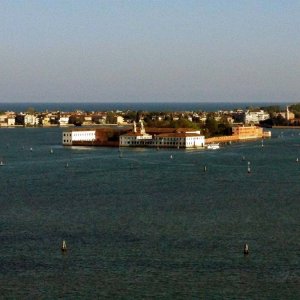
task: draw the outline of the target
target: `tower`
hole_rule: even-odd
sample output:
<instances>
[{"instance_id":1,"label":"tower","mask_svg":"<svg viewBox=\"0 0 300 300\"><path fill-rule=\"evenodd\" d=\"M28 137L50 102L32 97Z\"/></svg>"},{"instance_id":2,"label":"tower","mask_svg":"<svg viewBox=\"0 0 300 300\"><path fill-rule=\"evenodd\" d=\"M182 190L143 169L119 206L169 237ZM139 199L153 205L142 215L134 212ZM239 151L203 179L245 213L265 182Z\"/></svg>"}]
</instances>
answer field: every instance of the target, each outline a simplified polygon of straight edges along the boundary
<instances>
[{"instance_id":1,"label":"tower","mask_svg":"<svg viewBox=\"0 0 300 300\"><path fill-rule=\"evenodd\" d=\"M140 132L141 134L145 134L145 129L143 123L143 121L142 120L138 121L140 122Z\"/></svg>"}]
</instances>

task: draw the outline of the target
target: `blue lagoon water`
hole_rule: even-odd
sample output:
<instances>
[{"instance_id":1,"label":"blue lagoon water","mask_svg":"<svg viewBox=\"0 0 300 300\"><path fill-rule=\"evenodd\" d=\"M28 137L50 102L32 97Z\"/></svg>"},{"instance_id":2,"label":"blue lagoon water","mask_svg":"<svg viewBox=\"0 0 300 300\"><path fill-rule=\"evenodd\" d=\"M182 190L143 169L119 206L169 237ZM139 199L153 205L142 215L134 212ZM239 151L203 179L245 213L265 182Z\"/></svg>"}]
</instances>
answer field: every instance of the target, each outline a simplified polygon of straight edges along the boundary
<instances>
[{"instance_id":1,"label":"blue lagoon water","mask_svg":"<svg viewBox=\"0 0 300 300\"><path fill-rule=\"evenodd\" d=\"M81 148L61 146L61 128L20 128L0 130L0 159L6 164L0 168L0 299L93 299L97 298L130 299L299 299L300 285L299 247L300 243L300 163L295 162L300 155L300 131L273 131L273 139L266 140L262 149L260 141L227 145L218 150L187 150L123 149L121 159L116 148ZM246 241L249 245L251 255L243 257L243 245ZM62 255L60 248L63 239L67 241L68 252ZM248 160L251 166L251 174L247 174ZM202 171L205 164L208 172Z\"/></svg>"}]
</instances>

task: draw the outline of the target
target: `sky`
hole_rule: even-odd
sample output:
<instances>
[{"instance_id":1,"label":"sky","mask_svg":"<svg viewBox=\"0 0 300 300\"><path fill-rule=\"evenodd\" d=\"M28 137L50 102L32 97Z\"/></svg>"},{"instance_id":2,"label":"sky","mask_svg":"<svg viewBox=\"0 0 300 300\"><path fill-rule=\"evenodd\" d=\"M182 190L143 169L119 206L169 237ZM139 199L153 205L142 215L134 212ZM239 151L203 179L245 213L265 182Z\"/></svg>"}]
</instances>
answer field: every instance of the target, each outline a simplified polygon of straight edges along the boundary
<instances>
[{"instance_id":1,"label":"sky","mask_svg":"<svg viewBox=\"0 0 300 300\"><path fill-rule=\"evenodd\" d=\"M111 0L104 1L80 0L0 0L0 103L9 102L269 102L300 102L300 0L199 0L123 1Z\"/></svg>"}]
</instances>

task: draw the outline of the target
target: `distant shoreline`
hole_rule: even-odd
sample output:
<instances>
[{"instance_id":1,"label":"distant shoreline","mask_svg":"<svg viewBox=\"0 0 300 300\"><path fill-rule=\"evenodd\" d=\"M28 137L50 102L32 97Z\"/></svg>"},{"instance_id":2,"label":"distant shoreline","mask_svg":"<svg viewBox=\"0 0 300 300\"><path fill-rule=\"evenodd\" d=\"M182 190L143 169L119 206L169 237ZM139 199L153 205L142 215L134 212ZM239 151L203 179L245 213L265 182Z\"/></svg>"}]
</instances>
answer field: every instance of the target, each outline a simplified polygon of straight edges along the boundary
<instances>
[{"instance_id":1,"label":"distant shoreline","mask_svg":"<svg viewBox=\"0 0 300 300\"><path fill-rule=\"evenodd\" d=\"M59 103L51 102L39 103L30 102L26 103L0 103L0 111L7 111L24 112L30 107L40 112L51 111L69 112L78 110L87 111L125 111L129 110L134 111L147 111L152 112L159 111L163 112L176 111L201 111L214 112L220 110L245 109L248 107L263 107L275 105L279 106L283 108L291 104L283 102L278 103L270 102L193 102L118 102L105 102L99 103L95 102L79 103L81 102Z\"/></svg>"},{"instance_id":2,"label":"distant shoreline","mask_svg":"<svg viewBox=\"0 0 300 300\"><path fill-rule=\"evenodd\" d=\"M50 128L52 127L67 128L71 127L76 128L89 127L114 126L121 126L123 125L111 124L91 124L87 125L75 126L74 124L70 124L61 126L58 124L52 124L54 125L50 125L32 126L17 125L11 126L0 126L0 130L2 128ZM300 126L273 126L269 128L267 129L300 129Z\"/></svg>"}]
</instances>

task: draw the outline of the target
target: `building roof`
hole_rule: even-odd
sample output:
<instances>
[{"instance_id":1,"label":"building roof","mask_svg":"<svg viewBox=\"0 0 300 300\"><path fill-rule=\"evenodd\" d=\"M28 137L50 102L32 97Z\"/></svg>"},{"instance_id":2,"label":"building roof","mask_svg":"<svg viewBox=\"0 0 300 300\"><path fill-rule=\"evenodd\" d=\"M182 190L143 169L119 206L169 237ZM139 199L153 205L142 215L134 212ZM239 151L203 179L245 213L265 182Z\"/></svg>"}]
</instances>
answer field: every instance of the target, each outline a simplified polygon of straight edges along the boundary
<instances>
[{"instance_id":1,"label":"building roof","mask_svg":"<svg viewBox=\"0 0 300 300\"><path fill-rule=\"evenodd\" d=\"M142 134L138 132L129 132L127 133L126 133L122 136L149 136L149 134Z\"/></svg>"},{"instance_id":2,"label":"building roof","mask_svg":"<svg viewBox=\"0 0 300 300\"><path fill-rule=\"evenodd\" d=\"M184 132L182 133L187 132L191 132L200 131L200 129L188 128L178 128L177 127L176 132Z\"/></svg>"},{"instance_id":3,"label":"building roof","mask_svg":"<svg viewBox=\"0 0 300 300\"><path fill-rule=\"evenodd\" d=\"M168 133L191 132L200 131L199 129L189 128L160 128L146 127L145 130L147 133L156 134L164 133Z\"/></svg>"},{"instance_id":4,"label":"building roof","mask_svg":"<svg viewBox=\"0 0 300 300\"><path fill-rule=\"evenodd\" d=\"M177 132L173 133L165 133L159 134L156 136L162 138L173 137L202 137L202 135L194 133L188 133L180 132L176 133Z\"/></svg>"}]
</instances>

